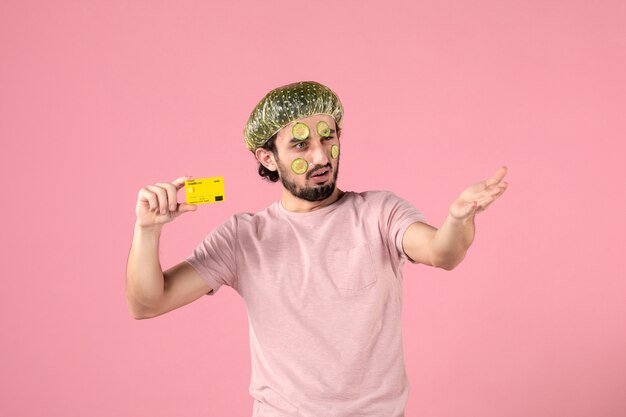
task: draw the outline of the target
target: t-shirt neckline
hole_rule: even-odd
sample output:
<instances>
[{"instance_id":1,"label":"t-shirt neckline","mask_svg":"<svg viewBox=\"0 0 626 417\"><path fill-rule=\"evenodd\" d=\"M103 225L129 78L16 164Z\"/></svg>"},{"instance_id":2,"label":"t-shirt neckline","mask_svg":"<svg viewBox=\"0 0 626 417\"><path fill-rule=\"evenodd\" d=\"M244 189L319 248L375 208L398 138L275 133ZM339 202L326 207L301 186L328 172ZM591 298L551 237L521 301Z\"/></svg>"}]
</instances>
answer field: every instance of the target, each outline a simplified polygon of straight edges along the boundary
<instances>
[{"instance_id":1,"label":"t-shirt neckline","mask_svg":"<svg viewBox=\"0 0 626 417\"><path fill-rule=\"evenodd\" d=\"M282 204L282 200L278 200L276 204L277 204L279 211L291 217L306 217L319 215L327 213L333 211L344 203L353 192L348 191L344 191L344 194L336 201L331 204L320 209L315 210L308 212L295 212L287 210Z\"/></svg>"}]
</instances>

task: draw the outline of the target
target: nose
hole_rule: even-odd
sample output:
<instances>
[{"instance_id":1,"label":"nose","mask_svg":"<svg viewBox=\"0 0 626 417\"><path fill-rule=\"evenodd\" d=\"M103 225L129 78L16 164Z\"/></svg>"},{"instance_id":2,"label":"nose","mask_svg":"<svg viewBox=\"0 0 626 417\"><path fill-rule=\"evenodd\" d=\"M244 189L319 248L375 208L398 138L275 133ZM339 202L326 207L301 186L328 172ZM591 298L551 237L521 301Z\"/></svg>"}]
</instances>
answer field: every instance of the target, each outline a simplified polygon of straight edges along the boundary
<instances>
[{"instance_id":1,"label":"nose","mask_svg":"<svg viewBox=\"0 0 626 417\"><path fill-rule=\"evenodd\" d=\"M324 166L329 163L329 159L327 153L327 149L321 142L315 141L316 143L310 148L311 152L311 163L315 166Z\"/></svg>"}]
</instances>

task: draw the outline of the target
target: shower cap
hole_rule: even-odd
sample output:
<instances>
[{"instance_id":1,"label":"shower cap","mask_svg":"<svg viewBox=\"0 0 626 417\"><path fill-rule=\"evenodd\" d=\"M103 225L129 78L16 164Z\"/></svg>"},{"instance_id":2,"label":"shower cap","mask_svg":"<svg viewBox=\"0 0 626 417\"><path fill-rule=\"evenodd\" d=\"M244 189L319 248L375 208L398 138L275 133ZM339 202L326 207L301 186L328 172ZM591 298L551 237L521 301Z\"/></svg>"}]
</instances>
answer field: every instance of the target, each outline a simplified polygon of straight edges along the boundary
<instances>
[{"instance_id":1,"label":"shower cap","mask_svg":"<svg viewBox=\"0 0 626 417\"><path fill-rule=\"evenodd\" d=\"M271 137L288 124L298 119L318 114L327 114L333 117L337 126L339 126L343 116L343 107L337 95L327 87L314 81L302 81L276 88L268 93L256 106L249 117L243 132L246 144L249 150L253 152L258 148L263 146Z\"/></svg>"}]
</instances>

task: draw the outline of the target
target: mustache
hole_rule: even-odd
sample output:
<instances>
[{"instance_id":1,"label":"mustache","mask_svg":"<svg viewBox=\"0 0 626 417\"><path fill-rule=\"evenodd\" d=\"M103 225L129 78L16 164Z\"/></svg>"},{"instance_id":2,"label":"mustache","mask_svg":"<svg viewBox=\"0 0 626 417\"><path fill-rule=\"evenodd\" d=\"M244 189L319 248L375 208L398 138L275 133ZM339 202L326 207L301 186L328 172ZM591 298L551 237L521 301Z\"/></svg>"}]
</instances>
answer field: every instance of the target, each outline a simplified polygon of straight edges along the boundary
<instances>
[{"instance_id":1,"label":"mustache","mask_svg":"<svg viewBox=\"0 0 626 417\"><path fill-rule=\"evenodd\" d=\"M309 179L314 175L322 170L324 170L327 168L330 170L328 171L332 170L332 167L330 163L327 164L323 166L319 165L314 166L308 173L307 172L306 178Z\"/></svg>"}]
</instances>

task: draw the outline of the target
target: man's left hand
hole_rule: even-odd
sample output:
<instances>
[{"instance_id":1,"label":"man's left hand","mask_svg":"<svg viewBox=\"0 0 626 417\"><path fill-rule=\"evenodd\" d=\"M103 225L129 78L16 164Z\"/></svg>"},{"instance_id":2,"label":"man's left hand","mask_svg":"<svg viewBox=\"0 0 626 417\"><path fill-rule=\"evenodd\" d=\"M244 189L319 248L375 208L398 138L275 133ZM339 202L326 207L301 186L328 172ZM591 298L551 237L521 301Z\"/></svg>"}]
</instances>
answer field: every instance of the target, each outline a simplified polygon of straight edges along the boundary
<instances>
[{"instance_id":1,"label":"man's left hand","mask_svg":"<svg viewBox=\"0 0 626 417\"><path fill-rule=\"evenodd\" d=\"M460 220L465 220L474 216L475 214L484 210L492 203L503 194L509 184L503 180L507 172L507 167L503 166L498 169L493 177L475 184L467 188L453 203L450 207L450 215L454 218Z\"/></svg>"}]
</instances>

